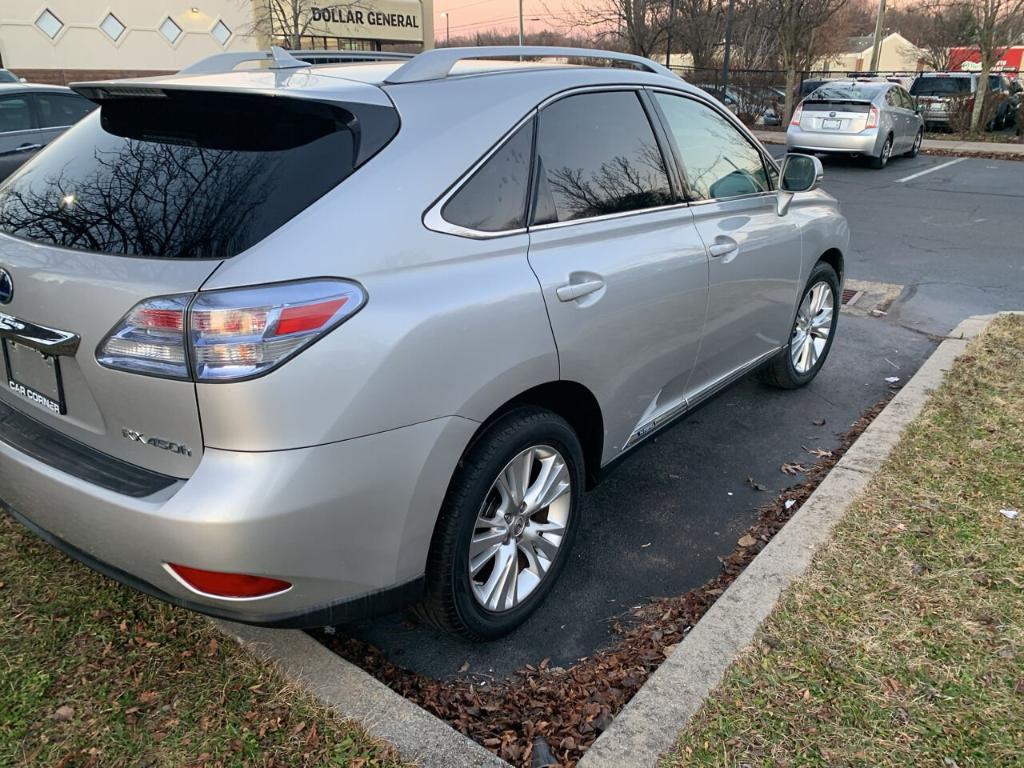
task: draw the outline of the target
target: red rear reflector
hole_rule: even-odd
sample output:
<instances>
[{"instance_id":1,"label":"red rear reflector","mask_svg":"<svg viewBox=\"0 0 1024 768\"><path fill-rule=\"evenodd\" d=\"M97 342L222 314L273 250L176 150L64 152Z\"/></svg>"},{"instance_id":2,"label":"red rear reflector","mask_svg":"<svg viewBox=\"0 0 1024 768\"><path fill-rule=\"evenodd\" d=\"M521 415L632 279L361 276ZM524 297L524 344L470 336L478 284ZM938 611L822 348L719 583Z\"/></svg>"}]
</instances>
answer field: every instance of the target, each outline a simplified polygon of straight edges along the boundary
<instances>
[{"instance_id":1,"label":"red rear reflector","mask_svg":"<svg viewBox=\"0 0 1024 768\"><path fill-rule=\"evenodd\" d=\"M233 598L250 598L261 597L285 591L291 587L290 583L278 579L242 574L217 572L193 568L171 563L166 564L185 583L197 591L218 597Z\"/></svg>"},{"instance_id":2,"label":"red rear reflector","mask_svg":"<svg viewBox=\"0 0 1024 768\"><path fill-rule=\"evenodd\" d=\"M348 300L347 296L320 303L301 306L288 307L281 312L275 335L280 336L300 332L316 330L325 325Z\"/></svg>"}]
</instances>

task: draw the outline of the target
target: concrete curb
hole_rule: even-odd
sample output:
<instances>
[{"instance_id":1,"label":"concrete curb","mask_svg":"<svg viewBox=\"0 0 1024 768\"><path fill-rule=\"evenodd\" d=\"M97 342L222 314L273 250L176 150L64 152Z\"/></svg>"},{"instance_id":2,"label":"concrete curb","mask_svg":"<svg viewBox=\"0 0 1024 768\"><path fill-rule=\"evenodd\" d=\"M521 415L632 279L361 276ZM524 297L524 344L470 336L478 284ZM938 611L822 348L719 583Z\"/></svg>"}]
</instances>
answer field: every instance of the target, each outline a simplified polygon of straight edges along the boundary
<instances>
[{"instance_id":1,"label":"concrete curb","mask_svg":"<svg viewBox=\"0 0 1024 768\"><path fill-rule=\"evenodd\" d=\"M321 704L362 727L372 736L393 745L404 759L427 768L472 768L490 766L510 768L506 762L378 681L367 673L338 656L302 631L265 629L212 619L213 624L259 658L275 667L289 682L309 693Z\"/></svg>"},{"instance_id":2,"label":"concrete curb","mask_svg":"<svg viewBox=\"0 0 1024 768\"><path fill-rule=\"evenodd\" d=\"M998 154L1014 157L1024 156L1024 144L1016 144L997 142L980 142L926 139L922 143L922 151L945 151L967 157L989 154ZM754 131L754 135L764 144L786 145L786 132L760 131Z\"/></svg>"},{"instance_id":3,"label":"concrete curb","mask_svg":"<svg viewBox=\"0 0 1024 768\"><path fill-rule=\"evenodd\" d=\"M818 548L828 541L832 530L852 502L860 495L893 449L907 425L921 412L931 391L940 385L954 362L965 351L969 340L982 332L996 315L975 316L963 321L935 351L851 447L794 516L732 584L635 695L580 761L579 768L623 768L627 766L654 766L674 745L678 735L743 650L750 645L756 632L791 582L804 573Z\"/></svg>"}]
</instances>

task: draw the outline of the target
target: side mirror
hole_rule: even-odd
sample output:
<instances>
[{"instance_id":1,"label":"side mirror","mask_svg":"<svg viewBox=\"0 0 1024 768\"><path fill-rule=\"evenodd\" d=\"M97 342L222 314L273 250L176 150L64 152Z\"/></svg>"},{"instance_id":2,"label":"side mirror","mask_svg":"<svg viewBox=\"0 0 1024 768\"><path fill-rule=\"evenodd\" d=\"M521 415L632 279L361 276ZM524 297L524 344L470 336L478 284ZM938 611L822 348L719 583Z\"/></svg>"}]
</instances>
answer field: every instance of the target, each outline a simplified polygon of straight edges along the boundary
<instances>
[{"instance_id":1,"label":"side mirror","mask_svg":"<svg viewBox=\"0 0 1024 768\"><path fill-rule=\"evenodd\" d=\"M818 158L810 155L792 153L785 156L780 175L780 183L777 195L777 209L778 215L782 216L787 213L794 193L807 192L811 191L818 187L823 178L823 166Z\"/></svg>"}]
</instances>

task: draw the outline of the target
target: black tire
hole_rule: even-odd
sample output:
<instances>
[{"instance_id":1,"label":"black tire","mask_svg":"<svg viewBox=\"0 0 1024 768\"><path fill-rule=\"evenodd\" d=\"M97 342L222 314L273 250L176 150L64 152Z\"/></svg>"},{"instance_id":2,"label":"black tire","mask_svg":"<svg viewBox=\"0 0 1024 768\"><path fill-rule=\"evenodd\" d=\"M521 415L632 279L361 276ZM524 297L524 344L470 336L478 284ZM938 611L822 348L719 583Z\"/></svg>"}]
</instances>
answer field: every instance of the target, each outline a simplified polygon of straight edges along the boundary
<instances>
[{"instance_id":1,"label":"black tire","mask_svg":"<svg viewBox=\"0 0 1024 768\"><path fill-rule=\"evenodd\" d=\"M880 156L870 158L870 166L874 169L882 169L886 166L891 155L893 144L893 136L890 134L883 145Z\"/></svg>"},{"instance_id":2,"label":"black tire","mask_svg":"<svg viewBox=\"0 0 1024 768\"><path fill-rule=\"evenodd\" d=\"M490 640L504 636L518 627L536 610L556 581L569 556L576 533L584 483L584 463L581 445L574 431L566 421L551 411L534 407L521 407L504 414L478 437L459 463L443 503L433 537L427 561L425 595L418 608L419 615L438 628L472 641ZM495 480L512 459L528 448L535 445L549 446L557 451L564 460L569 474L571 494L565 534L546 574L529 595L513 608L500 612L488 611L475 597L469 573L469 547L479 513Z\"/></svg>"},{"instance_id":3,"label":"black tire","mask_svg":"<svg viewBox=\"0 0 1024 768\"><path fill-rule=\"evenodd\" d=\"M920 129L910 150L904 154L909 158L913 158L917 157L920 151L922 140L923 142L923 129Z\"/></svg>"},{"instance_id":4,"label":"black tire","mask_svg":"<svg viewBox=\"0 0 1024 768\"><path fill-rule=\"evenodd\" d=\"M758 371L758 378L767 385L783 389L795 389L806 385L815 378L827 358L836 334L841 302L841 293L838 275L831 265L819 261L812 270L800 299L801 304L812 288L820 282L826 282L832 291L833 311L831 329L823 349L814 365L806 373L800 373L794 366L789 343ZM790 344L796 331L797 317L794 316L790 340Z\"/></svg>"}]
</instances>

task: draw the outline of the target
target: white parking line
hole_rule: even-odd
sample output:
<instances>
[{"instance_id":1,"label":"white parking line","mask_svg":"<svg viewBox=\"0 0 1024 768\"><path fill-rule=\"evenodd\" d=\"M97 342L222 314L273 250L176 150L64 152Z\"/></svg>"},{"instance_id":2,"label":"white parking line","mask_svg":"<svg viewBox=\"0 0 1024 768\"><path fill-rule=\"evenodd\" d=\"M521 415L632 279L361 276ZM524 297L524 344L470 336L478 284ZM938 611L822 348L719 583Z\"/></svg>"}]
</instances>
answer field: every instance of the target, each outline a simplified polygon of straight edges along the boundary
<instances>
[{"instance_id":1,"label":"white parking line","mask_svg":"<svg viewBox=\"0 0 1024 768\"><path fill-rule=\"evenodd\" d=\"M913 174L897 180L895 183L900 183L909 181L930 173L946 168L962 161L967 158L961 157L939 165Z\"/></svg>"}]
</instances>

